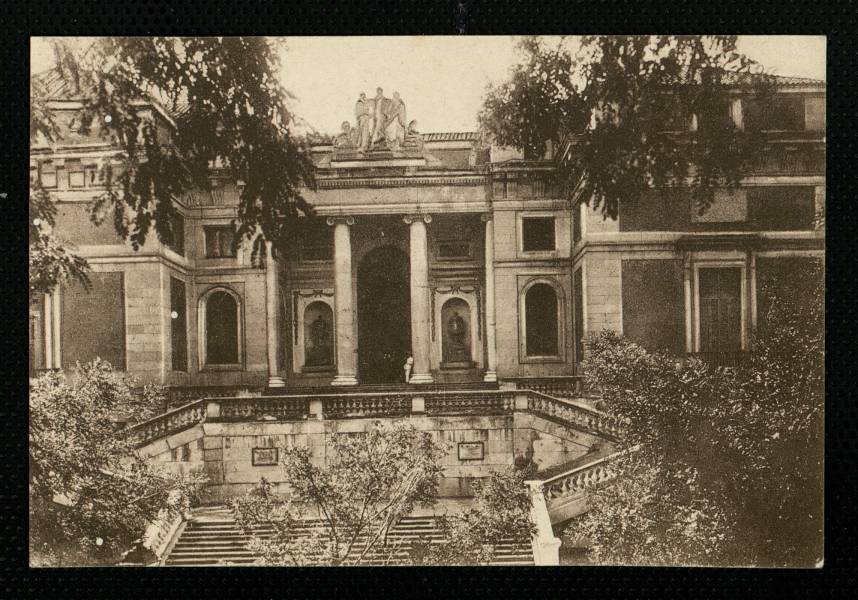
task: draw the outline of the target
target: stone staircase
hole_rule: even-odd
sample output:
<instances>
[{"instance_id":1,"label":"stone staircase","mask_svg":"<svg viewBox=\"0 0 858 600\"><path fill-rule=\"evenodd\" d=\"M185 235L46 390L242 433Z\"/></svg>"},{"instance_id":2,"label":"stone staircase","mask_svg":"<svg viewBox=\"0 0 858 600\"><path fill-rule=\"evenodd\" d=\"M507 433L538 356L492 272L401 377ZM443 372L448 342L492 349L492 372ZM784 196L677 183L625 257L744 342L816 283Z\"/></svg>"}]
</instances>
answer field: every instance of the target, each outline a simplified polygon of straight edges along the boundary
<instances>
[{"instance_id":1,"label":"stone staircase","mask_svg":"<svg viewBox=\"0 0 858 600\"><path fill-rule=\"evenodd\" d=\"M243 533L237 525L229 508L219 506L196 509L167 556L165 566L210 566L253 565L257 559L247 546L251 536ZM416 539L438 541L440 537L433 516L413 516L403 518L390 532L389 537L392 542L405 541ZM510 540L499 545L491 564L500 566L534 565L530 540ZM367 565L385 565L380 553L370 553ZM406 552L401 550L393 561L385 564L406 564ZM318 526L318 522L308 521L307 527ZM262 529L260 533L265 536L266 530Z\"/></svg>"}]
</instances>

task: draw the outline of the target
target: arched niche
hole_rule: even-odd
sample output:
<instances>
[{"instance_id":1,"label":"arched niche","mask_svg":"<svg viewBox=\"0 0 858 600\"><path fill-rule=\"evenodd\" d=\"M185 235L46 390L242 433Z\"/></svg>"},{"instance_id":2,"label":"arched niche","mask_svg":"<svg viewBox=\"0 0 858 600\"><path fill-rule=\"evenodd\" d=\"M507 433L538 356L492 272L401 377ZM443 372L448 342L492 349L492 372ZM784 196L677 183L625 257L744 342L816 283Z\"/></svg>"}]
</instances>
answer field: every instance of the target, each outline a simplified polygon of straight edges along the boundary
<instances>
[{"instance_id":1,"label":"arched niche","mask_svg":"<svg viewBox=\"0 0 858 600\"><path fill-rule=\"evenodd\" d=\"M474 366L472 349L474 332L470 304L460 297L452 297L443 304L441 310L441 356L442 366L449 368L470 368Z\"/></svg>"},{"instance_id":2,"label":"arched niche","mask_svg":"<svg viewBox=\"0 0 858 600\"><path fill-rule=\"evenodd\" d=\"M240 296L230 288L216 287L209 290L200 298L198 311L199 315L200 363L201 368L221 369L228 368L240 368L243 360L242 333L242 306Z\"/></svg>"},{"instance_id":3,"label":"arched niche","mask_svg":"<svg viewBox=\"0 0 858 600\"><path fill-rule=\"evenodd\" d=\"M291 321L293 341L292 358L292 368L295 373L306 372L310 373L319 371L330 372L335 368L336 358L336 323L334 305L334 294L332 289L293 289L292 294L292 316ZM327 333L330 339L330 358L328 364L314 365L325 357L321 350L311 350L313 330L312 324L316 321L318 316L327 321L328 328ZM316 325L315 332L317 337L324 333L324 327ZM305 363L309 357L311 364Z\"/></svg>"}]
</instances>

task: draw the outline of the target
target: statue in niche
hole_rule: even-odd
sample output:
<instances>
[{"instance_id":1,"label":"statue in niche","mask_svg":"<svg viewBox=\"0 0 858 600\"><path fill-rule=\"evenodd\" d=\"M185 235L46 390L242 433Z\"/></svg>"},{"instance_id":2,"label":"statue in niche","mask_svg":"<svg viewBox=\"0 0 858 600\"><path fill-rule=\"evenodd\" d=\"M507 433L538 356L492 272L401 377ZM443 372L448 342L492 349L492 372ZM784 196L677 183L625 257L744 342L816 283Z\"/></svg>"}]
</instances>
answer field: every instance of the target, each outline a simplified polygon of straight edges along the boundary
<instances>
[{"instance_id":1,"label":"statue in niche","mask_svg":"<svg viewBox=\"0 0 858 600\"><path fill-rule=\"evenodd\" d=\"M327 320L319 313L316 318L311 324L309 328L309 336L305 353L305 365L309 367L327 366L332 364L332 355L331 332L330 326Z\"/></svg>"},{"instance_id":2,"label":"statue in niche","mask_svg":"<svg viewBox=\"0 0 858 600\"><path fill-rule=\"evenodd\" d=\"M447 322L447 330L449 342L447 355L444 359L448 362L470 362L470 350L466 342L467 330L467 323L458 313L458 311L453 311L452 315Z\"/></svg>"}]
</instances>

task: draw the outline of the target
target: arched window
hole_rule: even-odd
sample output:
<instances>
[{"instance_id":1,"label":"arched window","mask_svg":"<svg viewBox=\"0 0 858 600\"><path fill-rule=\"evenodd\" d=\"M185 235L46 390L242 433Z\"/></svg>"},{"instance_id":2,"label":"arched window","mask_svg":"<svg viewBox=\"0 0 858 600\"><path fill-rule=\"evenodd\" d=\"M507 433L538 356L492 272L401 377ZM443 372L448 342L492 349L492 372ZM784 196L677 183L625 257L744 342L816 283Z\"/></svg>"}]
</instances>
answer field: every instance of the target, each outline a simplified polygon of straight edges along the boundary
<instances>
[{"instance_id":1,"label":"arched window","mask_svg":"<svg viewBox=\"0 0 858 600\"><path fill-rule=\"evenodd\" d=\"M316 368L333 366L334 348L333 337L334 333L332 309L326 302L315 301L306 306L304 313L304 366L310 368Z\"/></svg>"},{"instance_id":2,"label":"arched window","mask_svg":"<svg viewBox=\"0 0 858 600\"><path fill-rule=\"evenodd\" d=\"M207 365L234 365L240 363L239 350L239 306L237 298L228 292L221 290L216 290L208 295L205 301L205 361Z\"/></svg>"},{"instance_id":3,"label":"arched window","mask_svg":"<svg viewBox=\"0 0 858 600\"><path fill-rule=\"evenodd\" d=\"M526 356L559 356L558 299L555 289L547 283L536 283L527 290L525 297L525 320Z\"/></svg>"}]
</instances>

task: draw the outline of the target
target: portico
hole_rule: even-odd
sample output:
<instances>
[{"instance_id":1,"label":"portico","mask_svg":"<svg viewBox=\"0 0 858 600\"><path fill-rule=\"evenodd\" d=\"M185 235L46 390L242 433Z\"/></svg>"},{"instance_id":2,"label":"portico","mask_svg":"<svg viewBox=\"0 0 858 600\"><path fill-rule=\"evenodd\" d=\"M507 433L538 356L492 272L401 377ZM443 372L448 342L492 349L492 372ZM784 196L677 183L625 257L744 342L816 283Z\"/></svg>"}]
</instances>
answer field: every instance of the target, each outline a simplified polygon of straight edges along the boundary
<instances>
[{"instance_id":1,"label":"portico","mask_svg":"<svg viewBox=\"0 0 858 600\"><path fill-rule=\"evenodd\" d=\"M333 246L330 264L303 266L300 261L285 273L286 287L295 304L292 313L298 325L292 329L293 376L287 378L287 385L343 385L404 383L404 363L409 356L414 360L408 384L483 381L491 354L486 347L491 320L486 317L485 277L483 225L478 214L437 215L416 212L409 214L328 216L325 220ZM333 351L328 369L320 364L318 349L323 342L312 338L325 328L317 323L331 317ZM304 358L313 355L312 364Z\"/></svg>"}]
</instances>

